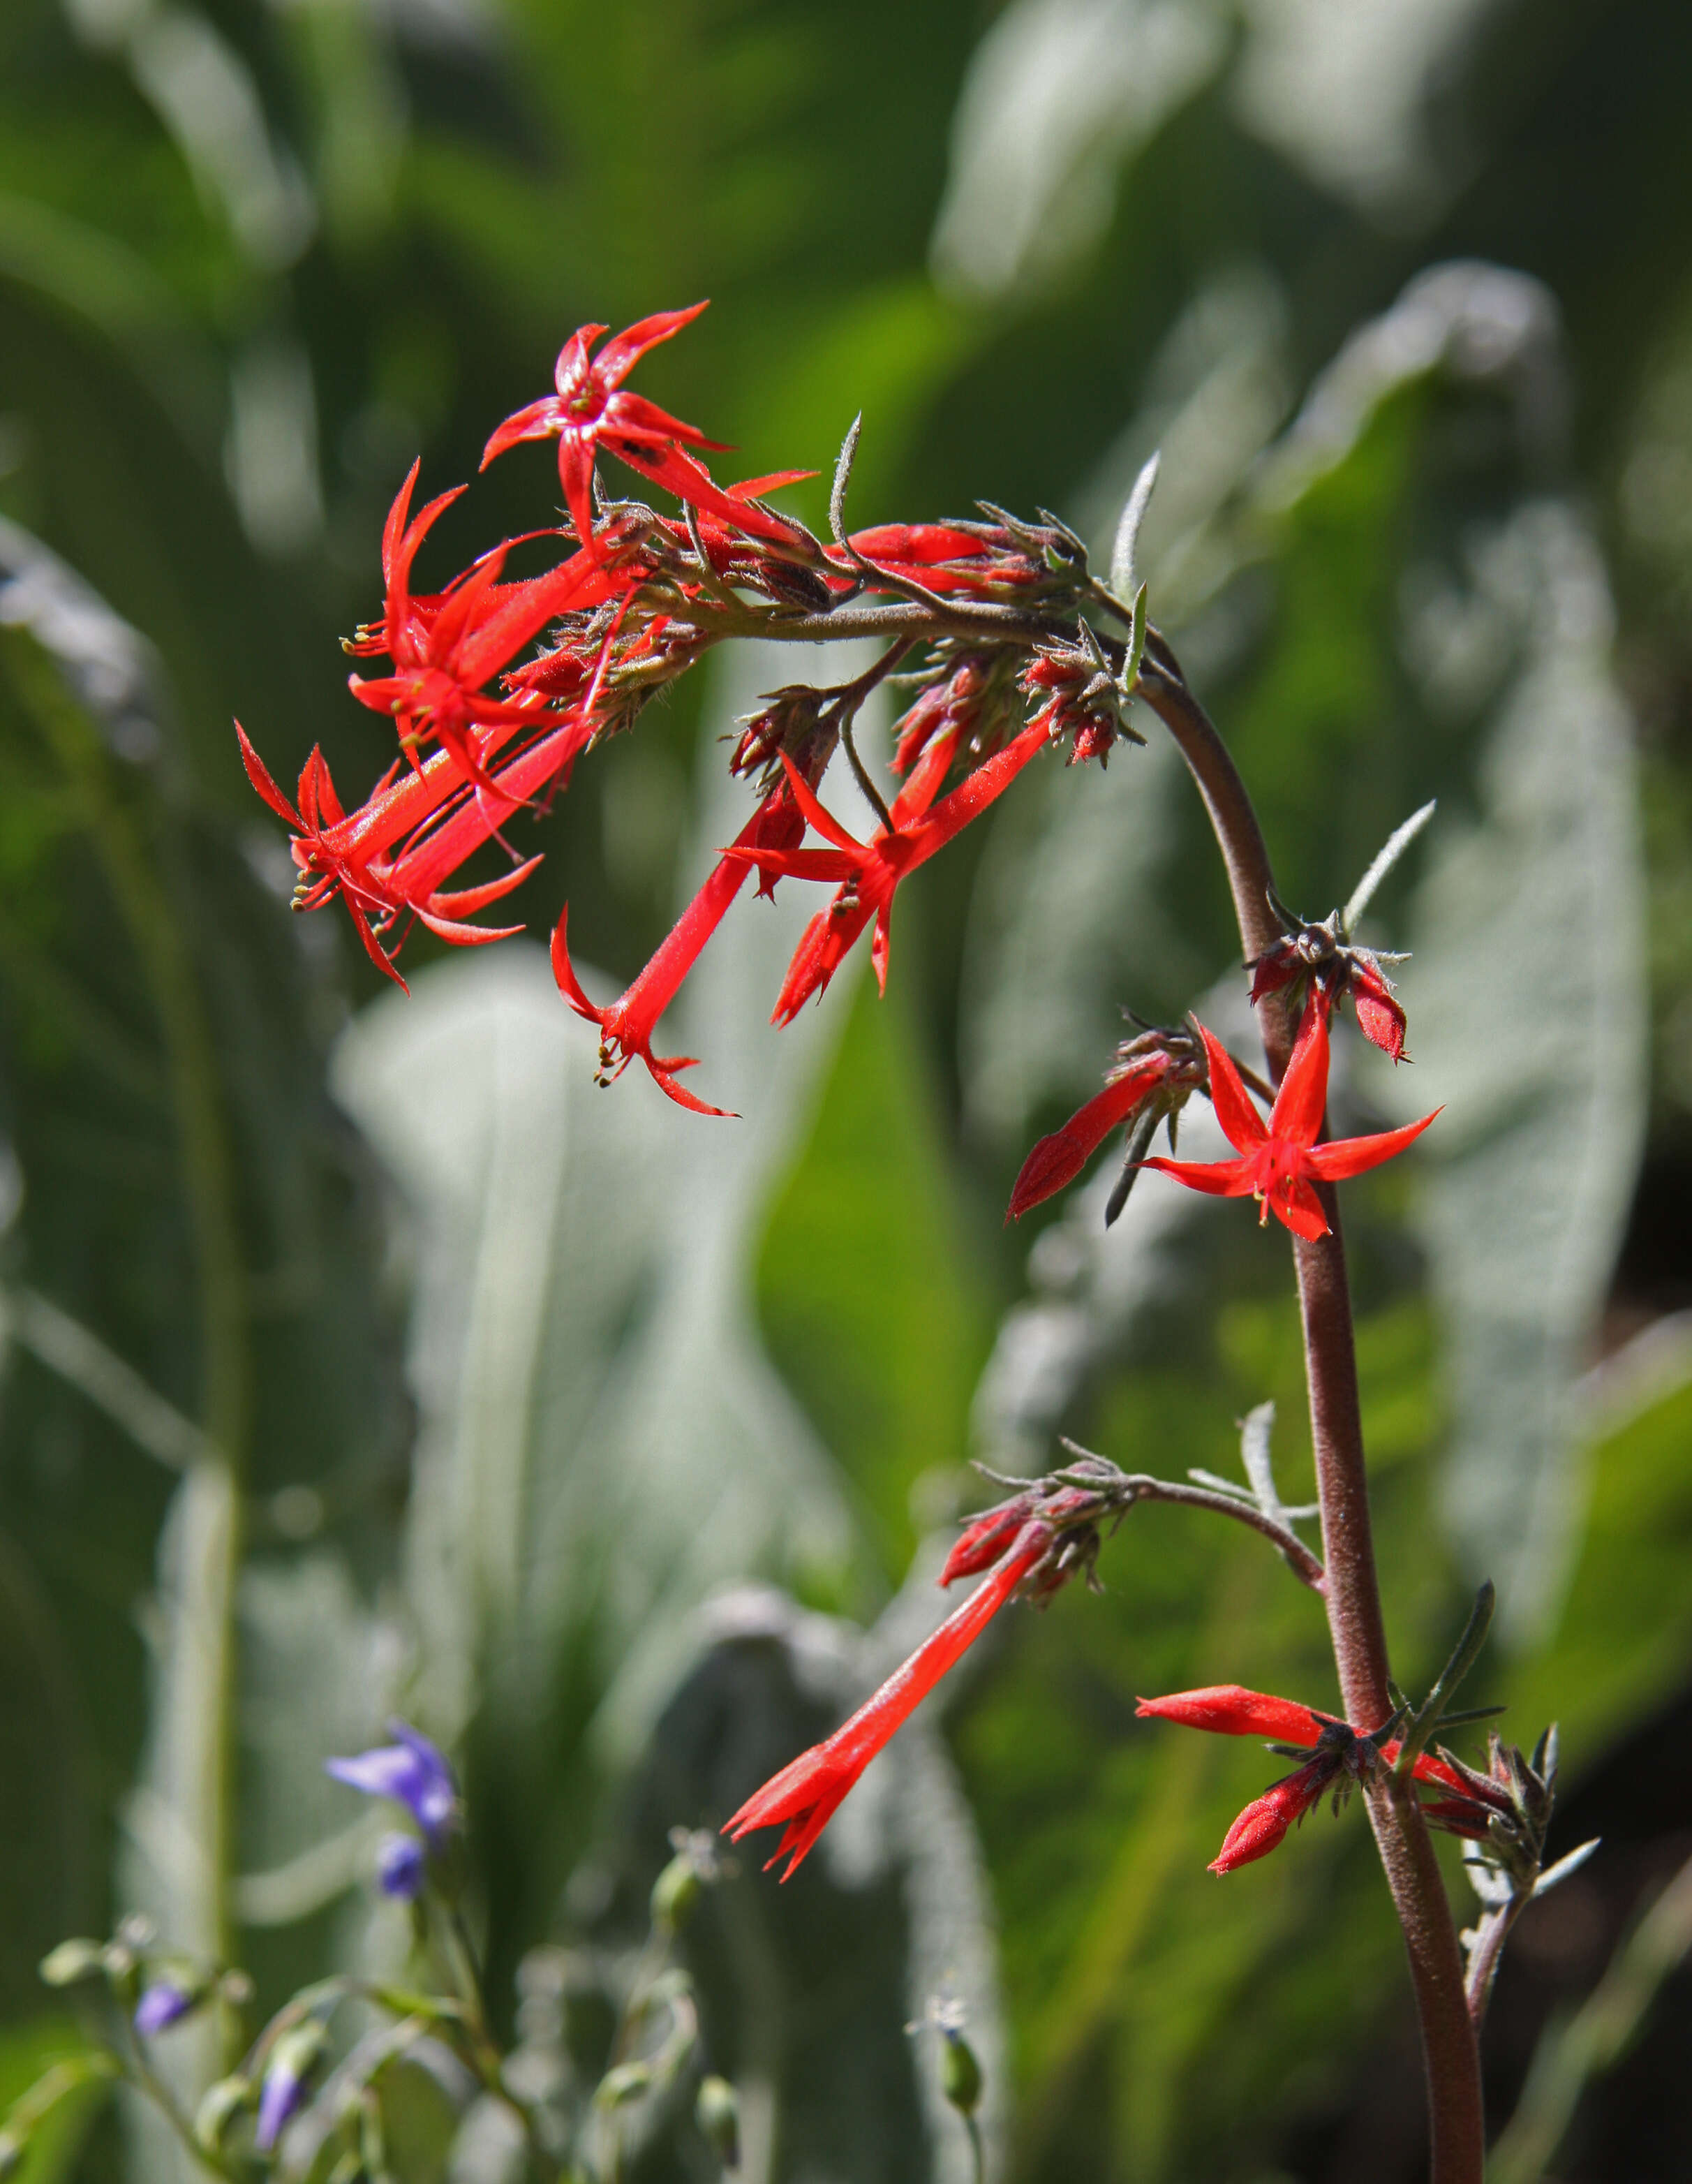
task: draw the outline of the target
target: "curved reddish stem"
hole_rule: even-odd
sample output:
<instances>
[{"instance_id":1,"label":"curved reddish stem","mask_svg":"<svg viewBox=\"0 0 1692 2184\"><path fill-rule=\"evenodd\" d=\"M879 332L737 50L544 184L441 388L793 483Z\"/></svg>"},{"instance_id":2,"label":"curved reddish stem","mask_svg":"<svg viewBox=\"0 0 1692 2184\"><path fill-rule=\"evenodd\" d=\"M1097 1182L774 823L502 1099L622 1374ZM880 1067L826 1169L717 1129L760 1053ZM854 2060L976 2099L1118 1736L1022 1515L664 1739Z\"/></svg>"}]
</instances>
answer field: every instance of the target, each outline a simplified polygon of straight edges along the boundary
<instances>
[{"instance_id":1,"label":"curved reddish stem","mask_svg":"<svg viewBox=\"0 0 1692 2184\"><path fill-rule=\"evenodd\" d=\"M1319 1186L1331 1233L1315 1240L1293 1240L1322 1519L1327 1616L1346 1719L1375 1724L1389 1717L1388 1652L1372 1540L1352 1318L1340 1216L1331 1186ZM1483 2184L1484 2122L1476 2033L1468 2009L1458 1936L1428 1829L1409 1786L1394 1781L1369 1798L1371 1822L1405 1939L1421 2025L1430 2121L1432 2184ZM1223 857L1245 957L1261 956L1279 935L1270 900L1273 878L1266 846L1248 793L1222 737L1188 687L1167 645L1153 637L1138 688L1172 735L1199 786ZM1278 995L1259 1004L1260 1022L1272 1077L1278 1082L1291 1052L1291 1028Z\"/></svg>"}]
</instances>

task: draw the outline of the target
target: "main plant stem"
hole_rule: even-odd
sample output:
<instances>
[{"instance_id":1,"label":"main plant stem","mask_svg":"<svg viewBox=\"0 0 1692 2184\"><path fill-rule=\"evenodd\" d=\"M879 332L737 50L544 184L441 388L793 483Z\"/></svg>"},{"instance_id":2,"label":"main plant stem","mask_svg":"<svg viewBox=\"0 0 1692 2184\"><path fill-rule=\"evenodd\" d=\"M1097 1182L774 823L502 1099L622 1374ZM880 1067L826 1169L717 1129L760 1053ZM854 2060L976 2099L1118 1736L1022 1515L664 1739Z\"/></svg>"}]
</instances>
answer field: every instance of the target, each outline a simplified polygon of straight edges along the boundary
<instances>
[{"instance_id":1,"label":"main plant stem","mask_svg":"<svg viewBox=\"0 0 1692 2184\"><path fill-rule=\"evenodd\" d=\"M1375 1728L1390 1715L1387 1647L1372 1541L1350 1301L1339 1208L1330 1189L1322 1190L1331 1233L1313 1241L1294 1239L1327 1578L1325 1602L1346 1719L1359 1728ZM1409 1786L1394 1781L1370 1795L1370 1819L1405 1943L1419 2017L1428 2098L1432 2184L1483 2184L1484 2128L1477 2037L1468 2009L1457 1933L1428 1830ZM1158 638L1149 642L1138 688L1172 734L1199 788L1224 860L1245 956L1263 954L1280 933L1269 901L1273 880L1267 850L1247 791L1221 736L1188 688L1169 648ZM1289 1023L1277 997L1260 1005L1261 1026L1272 1074L1278 1082L1290 1054Z\"/></svg>"}]
</instances>

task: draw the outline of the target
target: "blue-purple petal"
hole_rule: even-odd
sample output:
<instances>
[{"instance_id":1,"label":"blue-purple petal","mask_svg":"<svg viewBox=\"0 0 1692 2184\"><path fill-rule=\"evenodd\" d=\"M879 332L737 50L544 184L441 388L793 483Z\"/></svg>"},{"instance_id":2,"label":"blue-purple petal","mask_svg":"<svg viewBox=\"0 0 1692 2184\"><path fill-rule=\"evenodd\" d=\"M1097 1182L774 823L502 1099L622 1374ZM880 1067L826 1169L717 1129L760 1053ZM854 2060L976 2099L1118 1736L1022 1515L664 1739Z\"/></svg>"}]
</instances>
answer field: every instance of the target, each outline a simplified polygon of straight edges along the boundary
<instances>
[{"instance_id":1,"label":"blue-purple petal","mask_svg":"<svg viewBox=\"0 0 1692 2184\"><path fill-rule=\"evenodd\" d=\"M384 1836L377 1848L376 1868L380 1886L387 1895L404 1900L415 1900L423 1888L427 1859L423 1844L414 1836L395 1832Z\"/></svg>"},{"instance_id":2,"label":"blue-purple petal","mask_svg":"<svg viewBox=\"0 0 1692 2184\"><path fill-rule=\"evenodd\" d=\"M395 1719L388 1725L398 1741L350 1757L325 1762L326 1773L368 1796L390 1799L404 1806L411 1813L431 1848L439 1849L455 1822L458 1806L456 1782L442 1754L431 1741L409 1724Z\"/></svg>"},{"instance_id":3,"label":"blue-purple petal","mask_svg":"<svg viewBox=\"0 0 1692 2184\"><path fill-rule=\"evenodd\" d=\"M264 2080L254 2137L254 2144L260 2152L270 2153L301 2102L305 2082L300 2073L285 2063L278 2063L269 2071Z\"/></svg>"},{"instance_id":4,"label":"blue-purple petal","mask_svg":"<svg viewBox=\"0 0 1692 2184\"><path fill-rule=\"evenodd\" d=\"M132 2019L136 2033L147 2037L154 2036L187 2015L195 2005L196 1997L170 1981L161 1981L147 1986L142 1993Z\"/></svg>"}]
</instances>

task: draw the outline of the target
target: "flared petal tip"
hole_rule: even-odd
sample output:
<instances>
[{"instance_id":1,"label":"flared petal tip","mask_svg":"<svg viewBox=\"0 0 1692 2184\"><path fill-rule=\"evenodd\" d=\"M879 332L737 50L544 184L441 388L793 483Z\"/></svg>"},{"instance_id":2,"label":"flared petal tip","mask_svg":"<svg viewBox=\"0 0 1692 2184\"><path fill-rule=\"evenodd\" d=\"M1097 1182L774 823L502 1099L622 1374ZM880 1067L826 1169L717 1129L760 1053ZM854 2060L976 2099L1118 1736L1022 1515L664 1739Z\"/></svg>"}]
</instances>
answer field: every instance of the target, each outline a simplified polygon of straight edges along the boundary
<instances>
[{"instance_id":1,"label":"flared petal tip","mask_svg":"<svg viewBox=\"0 0 1692 2184\"><path fill-rule=\"evenodd\" d=\"M477 469L484 471L497 456L519 443L531 439L548 437L560 428L559 400L554 396L543 398L511 414L498 426L487 443Z\"/></svg>"}]
</instances>

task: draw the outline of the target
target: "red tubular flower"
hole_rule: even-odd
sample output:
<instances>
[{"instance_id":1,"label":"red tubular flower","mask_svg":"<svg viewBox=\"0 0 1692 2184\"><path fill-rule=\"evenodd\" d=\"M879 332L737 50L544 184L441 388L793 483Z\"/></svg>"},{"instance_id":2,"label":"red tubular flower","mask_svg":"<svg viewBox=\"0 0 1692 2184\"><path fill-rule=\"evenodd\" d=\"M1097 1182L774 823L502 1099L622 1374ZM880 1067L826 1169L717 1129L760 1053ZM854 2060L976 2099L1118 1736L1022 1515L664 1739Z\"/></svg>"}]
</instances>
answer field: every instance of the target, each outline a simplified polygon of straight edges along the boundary
<instances>
[{"instance_id":1,"label":"red tubular flower","mask_svg":"<svg viewBox=\"0 0 1692 2184\"><path fill-rule=\"evenodd\" d=\"M518 410L501 423L487 443L481 468L513 444L533 438L558 437L560 481L578 538L585 543L593 528L591 488L596 443L604 437L662 448L681 442L704 447L717 447L699 429L676 419L642 396L623 390L622 382L647 350L676 334L708 307L703 300L690 308L649 315L615 336L593 359L593 346L609 330L602 323L580 326L560 349L554 368L555 393Z\"/></svg>"},{"instance_id":2,"label":"red tubular flower","mask_svg":"<svg viewBox=\"0 0 1692 2184\"><path fill-rule=\"evenodd\" d=\"M603 545L587 548L537 578L503 587L498 582L507 547L497 548L441 594L418 600L410 593L410 569L417 550L437 515L459 496L462 487L438 497L410 521L407 515L419 466L415 463L392 507L384 532L382 559L387 592L381 641L396 671L387 677L348 678L354 696L370 709L393 716L407 744L434 737L448 750L463 777L492 788L476 735L489 728L556 725L565 716L543 710L530 691L517 704L482 695L482 688L558 614L598 604L637 581L632 574L613 576ZM376 648L373 637L359 640L365 652Z\"/></svg>"},{"instance_id":3,"label":"red tubular flower","mask_svg":"<svg viewBox=\"0 0 1692 2184\"><path fill-rule=\"evenodd\" d=\"M1235 1685L1202 1688L1137 1702L1136 1713L1139 1717L1163 1719L1216 1733L1266 1737L1300 1747L1315 1747L1324 1731L1340 1725L1338 1718L1275 1696L1259 1693ZM1418 1780L1455 1788L1462 1786L1454 1769L1432 1754L1420 1756L1412 1771ZM1389 1740L1379 1747L1382 1758L1390 1765L1401 1748L1397 1740Z\"/></svg>"},{"instance_id":4,"label":"red tubular flower","mask_svg":"<svg viewBox=\"0 0 1692 2184\"><path fill-rule=\"evenodd\" d=\"M786 1830L770 1864L788 1854L789 1878L864 1768L1015 1591L1042 1603L1073 1577L1083 1574L1091 1585L1103 1530L1116 1522L1133 1502L1131 1482L1105 1458L1079 1453L1064 1472L1041 1478L1000 1482L1018 1488L1010 1497L969 1521L948 1559L939 1583L989 1572L982 1584L843 1726L822 1744L803 1754L748 1800L725 1825L736 1837L762 1825L782 1824Z\"/></svg>"},{"instance_id":5,"label":"red tubular flower","mask_svg":"<svg viewBox=\"0 0 1692 2184\"><path fill-rule=\"evenodd\" d=\"M1272 1748L1310 1749L1315 1757L1248 1805L1233 1825L1211 1869L1221 1875L1266 1855L1342 1774L1350 1781L1365 1780L1375 1759L1392 1766L1401 1747L1396 1739L1378 1746L1339 1719L1291 1701L1234 1685L1202 1688L1137 1702L1136 1714L1223 1734L1276 1739ZM1428 1817L1454 1832L1486 1832L1473 1824L1477 1804L1447 1800L1425 1807ZM1467 1788L1454 1768L1436 1756L1423 1753L1411 1770L1418 1781L1461 1792Z\"/></svg>"},{"instance_id":6,"label":"red tubular flower","mask_svg":"<svg viewBox=\"0 0 1692 2184\"><path fill-rule=\"evenodd\" d=\"M841 1728L823 1742L802 1753L746 1801L723 1826L735 1841L754 1830L780 1824L785 1830L765 1869L785 1856L789 1860L782 1880L790 1880L866 1766L1046 1556L1052 1535L1043 1524L1033 1522L1022 1526L985 1580Z\"/></svg>"},{"instance_id":7,"label":"red tubular flower","mask_svg":"<svg viewBox=\"0 0 1692 2184\"><path fill-rule=\"evenodd\" d=\"M720 1117L730 1112L704 1102L676 1081L676 1072L696 1066L699 1057L656 1057L650 1046L660 1017L743 884L754 863L762 863L760 853L790 850L803 835L804 822L785 783L764 800L729 853L726 852L658 950L618 1001L602 1009L590 1002L575 974L567 948L567 904L553 935L551 955L555 979L570 1008L601 1029L599 1066L603 1082L611 1082L637 1056L667 1096L695 1112Z\"/></svg>"},{"instance_id":8,"label":"red tubular flower","mask_svg":"<svg viewBox=\"0 0 1692 2184\"><path fill-rule=\"evenodd\" d=\"M1306 1240L1327 1234L1329 1226L1313 1184L1344 1179L1371 1169L1400 1152L1434 1120L1439 1110L1398 1129L1318 1145L1327 1098L1329 1054L1326 1011L1316 1001L1307 1002L1299 1036L1266 1127L1252 1103L1231 1059L1209 1032L1199 1027L1210 1064L1211 1095L1218 1122L1241 1157L1214 1163L1188 1163L1159 1156L1141 1164L1169 1173L1187 1186L1211 1195L1257 1197L1264 1221L1271 1211L1283 1225Z\"/></svg>"},{"instance_id":9,"label":"red tubular flower","mask_svg":"<svg viewBox=\"0 0 1692 2184\"><path fill-rule=\"evenodd\" d=\"M1172 1720L1188 1726L1222 1734L1266 1737L1299 1747L1315 1747L1324 1729L1333 1724L1337 1718L1281 1697L1259 1693L1235 1685L1197 1689L1156 1698L1137 1700L1138 1716Z\"/></svg>"},{"instance_id":10,"label":"red tubular flower","mask_svg":"<svg viewBox=\"0 0 1692 2184\"><path fill-rule=\"evenodd\" d=\"M489 839L511 811L564 773L592 731L591 707L582 716L538 737L500 764L490 778L491 794L463 780L449 752L437 751L416 770L399 774L397 763L358 812L344 814L320 751L314 748L299 777L298 809L283 796L239 724L236 724L244 767L256 792L295 832L292 854L301 874L293 899L297 910L316 909L340 893L370 961L403 988L405 983L376 933L414 916L444 939L458 944L486 944L522 929L475 927L463 921L520 885L541 860L532 857L477 888L446 892L442 883Z\"/></svg>"},{"instance_id":11,"label":"red tubular flower","mask_svg":"<svg viewBox=\"0 0 1692 2184\"><path fill-rule=\"evenodd\" d=\"M1031 723L1015 741L981 765L937 805L932 802L956 748L950 736L930 745L890 807L891 827L881 828L868 844L860 843L826 811L785 752L782 760L795 801L811 827L835 846L828 850L801 849L761 855L737 846L726 854L755 860L768 872L836 883L834 901L810 922L791 961L771 1021L788 1024L813 994L820 994L863 932L874 922L872 957L879 985L884 991L893 896L899 883L988 807L1043 746L1046 731Z\"/></svg>"},{"instance_id":12,"label":"red tubular flower","mask_svg":"<svg viewBox=\"0 0 1692 2184\"><path fill-rule=\"evenodd\" d=\"M835 545L825 549L828 560L840 574L829 579L834 589L844 589L859 582L877 589L876 571L905 582L919 582L933 593L967 593L975 597L996 598L1025 589L1045 574L1044 568L999 531L943 522L875 526L850 534L849 554ZM869 572L861 566L864 560L873 566Z\"/></svg>"}]
</instances>

